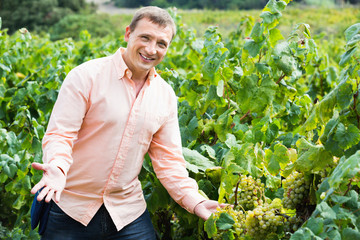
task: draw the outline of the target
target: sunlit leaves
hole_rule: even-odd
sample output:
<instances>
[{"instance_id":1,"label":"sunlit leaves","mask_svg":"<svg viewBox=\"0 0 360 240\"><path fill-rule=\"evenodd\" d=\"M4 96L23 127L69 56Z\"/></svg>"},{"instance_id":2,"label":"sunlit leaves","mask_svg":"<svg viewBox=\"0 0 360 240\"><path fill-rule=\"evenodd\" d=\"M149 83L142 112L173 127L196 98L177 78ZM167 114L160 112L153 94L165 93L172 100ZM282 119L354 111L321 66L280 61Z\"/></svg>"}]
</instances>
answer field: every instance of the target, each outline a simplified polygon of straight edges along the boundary
<instances>
[{"instance_id":1,"label":"sunlit leaves","mask_svg":"<svg viewBox=\"0 0 360 240\"><path fill-rule=\"evenodd\" d=\"M345 38L348 43L348 44L350 43L348 42L353 43L352 41L357 42L358 38L358 36L360 33L360 23L357 23L351 26L347 29L346 28L345 34Z\"/></svg>"},{"instance_id":2,"label":"sunlit leaves","mask_svg":"<svg viewBox=\"0 0 360 240\"><path fill-rule=\"evenodd\" d=\"M324 147L320 145L314 145L310 143L304 139L299 139L296 145L298 145L297 146L299 150L299 156L295 163L296 169L297 169L301 172L305 172L318 171L323 169L333 162L333 159L331 154L327 151L326 151Z\"/></svg>"},{"instance_id":3,"label":"sunlit leaves","mask_svg":"<svg viewBox=\"0 0 360 240\"><path fill-rule=\"evenodd\" d=\"M200 170L205 172L206 169L215 167L214 163L207 158L205 157L195 150L192 150L187 148L183 148L183 155L186 161L186 165L187 169L193 172L198 173L199 171Z\"/></svg>"},{"instance_id":4,"label":"sunlit leaves","mask_svg":"<svg viewBox=\"0 0 360 240\"><path fill-rule=\"evenodd\" d=\"M298 71L297 62L295 58L292 54L289 44L286 42L281 42L274 47L273 55L273 59L276 67L280 69L285 75L290 76L294 71Z\"/></svg>"},{"instance_id":5,"label":"sunlit leaves","mask_svg":"<svg viewBox=\"0 0 360 240\"><path fill-rule=\"evenodd\" d=\"M241 87L236 96L237 102L241 104L239 105L243 112L247 112L248 111L261 113L270 105L274 98L277 89L277 85L275 83L271 78L267 77L263 79L259 79L255 74L249 76L243 77L241 81Z\"/></svg>"},{"instance_id":6,"label":"sunlit leaves","mask_svg":"<svg viewBox=\"0 0 360 240\"><path fill-rule=\"evenodd\" d=\"M270 0L257 21L250 17L243 17L238 28L229 38L224 38L215 27L209 27L203 36L198 38L193 30L186 30L182 25L178 27L179 36L174 39L165 59L157 68L158 72L173 88L179 98L179 123L187 168L206 195L221 202L231 199L240 174L261 178L272 198L281 195L281 179L297 169L307 175L314 175L326 168L332 172L320 189L327 195L323 203L319 200L316 214L310 218L307 225L291 236L291 239L356 239L360 224L355 207L360 203L355 189L359 187L359 144L360 140L359 121L360 106L359 91L359 65L357 59L359 48L359 24L355 24L345 31L346 46L340 44L335 48L329 48L326 55L317 50L323 46L317 43L321 37L311 38L310 25L304 23L296 24L287 36L277 26L288 1ZM119 40L104 42L92 38L84 32L79 43L69 39L54 43L43 37L39 39L35 34L31 40L24 35L18 38L5 36L8 46L2 46L0 65L0 145L2 151L0 157L0 181L13 196L6 202L9 209L23 213L28 210L30 184L39 180L40 175L30 168L31 161L41 161L41 138L62 80L68 71L81 61L110 54L124 43ZM146 159L142 181L145 196L151 213L164 208L169 208L170 197L151 171L150 165ZM211 238L218 230L226 231L231 227L231 218L222 214L218 221L211 219L205 223L205 229ZM174 221L185 222L194 216L172 209L175 213ZM234 238L234 234L229 231L221 237L225 239ZM335 56L341 67L336 63L330 53Z\"/></svg>"},{"instance_id":7,"label":"sunlit leaves","mask_svg":"<svg viewBox=\"0 0 360 240\"><path fill-rule=\"evenodd\" d=\"M278 41L284 39L284 38L281 33L279 29L275 28L269 31L269 38L271 46L274 47Z\"/></svg>"},{"instance_id":8,"label":"sunlit leaves","mask_svg":"<svg viewBox=\"0 0 360 240\"><path fill-rule=\"evenodd\" d=\"M269 149L268 148L265 152L265 158L267 170L273 175L277 175L279 173L280 169L283 169L289 162L288 149L284 146L280 144L276 144L274 148L274 152Z\"/></svg>"},{"instance_id":9,"label":"sunlit leaves","mask_svg":"<svg viewBox=\"0 0 360 240\"><path fill-rule=\"evenodd\" d=\"M344 66L345 64L349 62L355 53L357 49L356 47L352 47L343 54L341 55L341 59L339 64L340 66Z\"/></svg>"},{"instance_id":10,"label":"sunlit leaves","mask_svg":"<svg viewBox=\"0 0 360 240\"><path fill-rule=\"evenodd\" d=\"M329 182L331 188L337 189L342 182L346 179L348 179L354 177L360 170L360 151L357 151L355 154L348 158L342 157L339 164L335 169L329 178L328 182Z\"/></svg>"}]
</instances>

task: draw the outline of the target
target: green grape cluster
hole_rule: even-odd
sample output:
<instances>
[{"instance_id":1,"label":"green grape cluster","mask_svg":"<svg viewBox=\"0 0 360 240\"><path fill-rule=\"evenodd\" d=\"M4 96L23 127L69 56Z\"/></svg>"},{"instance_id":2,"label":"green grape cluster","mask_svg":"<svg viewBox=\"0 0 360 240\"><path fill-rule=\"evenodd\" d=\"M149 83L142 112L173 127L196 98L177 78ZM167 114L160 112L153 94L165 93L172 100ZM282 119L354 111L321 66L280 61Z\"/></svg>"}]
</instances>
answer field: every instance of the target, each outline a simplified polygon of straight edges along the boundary
<instances>
[{"instance_id":1,"label":"green grape cluster","mask_svg":"<svg viewBox=\"0 0 360 240\"><path fill-rule=\"evenodd\" d=\"M238 188L239 189L238 196L238 204L239 204L246 210L252 210L256 207L263 204L264 202L262 198L263 198L264 194L264 184L258 179L256 180L251 176L242 175L240 178Z\"/></svg>"},{"instance_id":2,"label":"green grape cluster","mask_svg":"<svg viewBox=\"0 0 360 240\"><path fill-rule=\"evenodd\" d=\"M240 236L244 233L245 227L245 213L241 210L238 211L229 205L223 208L218 208L216 212L214 213L214 217L215 219L219 219L219 218L222 213L226 213L230 215L234 221L234 223L231 229L235 236L235 239L239 239ZM217 235L212 238L215 240L222 240L223 238L224 231L220 230L218 230Z\"/></svg>"},{"instance_id":3,"label":"green grape cluster","mask_svg":"<svg viewBox=\"0 0 360 240\"><path fill-rule=\"evenodd\" d=\"M282 185L284 189L284 193L282 202L284 207L288 209L295 209L298 205L302 204L305 197L308 196L310 185L309 181L308 181L304 178L304 174L294 171L294 172L287 177L287 178L282 180Z\"/></svg>"},{"instance_id":4,"label":"green grape cluster","mask_svg":"<svg viewBox=\"0 0 360 240\"><path fill-rule=\"evenodd\" d=\"M276 213L280 210L272 205L266 203L257 207L252 211L248 211L245 222L247 234L255 240L260 239L264 239L272 233L277 233L278 227L283 225L283 217Z\"/></svg>"},{"instance_id":5,"label":"green grape cluster","mask_svg":"<svg viewBox=\"0 0 360 240\"><path fill-rule=\"evenodd\" d=\"M287 219L284 224L284 232L288 233L292 233L296 231L303 223L302 219L300 218L295 215L288 218Z\"/></svg>"}]
</instances>

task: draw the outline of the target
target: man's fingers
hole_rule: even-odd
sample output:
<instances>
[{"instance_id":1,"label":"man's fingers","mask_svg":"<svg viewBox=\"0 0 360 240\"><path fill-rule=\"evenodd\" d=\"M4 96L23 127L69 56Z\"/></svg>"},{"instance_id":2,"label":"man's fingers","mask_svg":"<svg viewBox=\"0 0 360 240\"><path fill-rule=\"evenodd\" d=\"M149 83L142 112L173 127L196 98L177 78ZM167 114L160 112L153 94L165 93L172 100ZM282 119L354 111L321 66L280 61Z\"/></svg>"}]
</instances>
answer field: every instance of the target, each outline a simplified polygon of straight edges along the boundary
<instances>
[{"instance_id":1,"label":"man's fingers","mask_svg":"<svg viewBox=\"0 0 360 240\"><path fill-rule=\"evenodd\" d=\"M222 208L223 208L227 206L231 206L230 204L222 203L219 205L221 209ZM232 206L232 207L233 207L234 206Z\"/></svg>"},{"instance_id":2,"label":"man's fingers","mask_svg":"<svg viewBox=\"0 0 360 240\"><path fill-rule=\"evenodd\" d=\"M50 202L54 194L54 190L52 189L50 189L46 196L45 201L46 202Z\"/></svg>"},{"instance_id":3,"label":"man's fingers","mask_svg":"<svg viewBox=\"0 0 360 240\"><path fill-rule=\"evenodd\" d=\"M46 167L46 165L44 164L39 163L35 162L33 162L32 165L33 168L37 170L40 170L45 171Z\"/></svg>"},{"instance_id":4,"label":"man's fingers","mask_svg":"<svg viewBox=\"0 0 360 240\"><path fill-rule=\"evenodd\" d=\"M44 185L44 181L41 181L37 183L31 190L31 194L34 194L38 191L43 187L44 187L45 183Z\"/></svg>"},{"instance_id":5,"label":"man's fingers","mask_svg":"<svg viewBox=\"0 0 360 240\"><path fill-rule=\"evenodd\" d=\"M46 187L43 188L39 194L37 198L38 201L40 201L44 199L44 198L48 193L50 189L50 188L46 186Z\"/></svg>"},{"instance_id":6,"label":"man's fingers","mask_svg":"<svg viewBox=\"0 0 360 240\"><path fill-rule=\"evenodd\" d=\"M62 191L56 191L55 194L55 202L58 203L59 203L61 194Z\"/></svg>"}]
</instances>

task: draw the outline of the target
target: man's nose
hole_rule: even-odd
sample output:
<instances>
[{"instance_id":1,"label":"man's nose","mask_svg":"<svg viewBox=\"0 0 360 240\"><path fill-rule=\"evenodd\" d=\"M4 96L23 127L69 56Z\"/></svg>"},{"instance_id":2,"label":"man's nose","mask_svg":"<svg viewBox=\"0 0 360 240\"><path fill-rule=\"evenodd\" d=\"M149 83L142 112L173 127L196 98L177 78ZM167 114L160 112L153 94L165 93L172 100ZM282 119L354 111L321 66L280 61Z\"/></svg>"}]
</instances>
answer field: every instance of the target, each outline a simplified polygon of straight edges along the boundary
<instances>
[{"instance_id":1,"label":"man's nose","mask_svg":"<svg viewBox=\"0 0 360 240\"><path fill-rule=\"evenodd\" d=\"M156 53L156 44L152 42L148 44L145 49L147 54L151 55L155 55Z\"/></svg>"}]
</instances>

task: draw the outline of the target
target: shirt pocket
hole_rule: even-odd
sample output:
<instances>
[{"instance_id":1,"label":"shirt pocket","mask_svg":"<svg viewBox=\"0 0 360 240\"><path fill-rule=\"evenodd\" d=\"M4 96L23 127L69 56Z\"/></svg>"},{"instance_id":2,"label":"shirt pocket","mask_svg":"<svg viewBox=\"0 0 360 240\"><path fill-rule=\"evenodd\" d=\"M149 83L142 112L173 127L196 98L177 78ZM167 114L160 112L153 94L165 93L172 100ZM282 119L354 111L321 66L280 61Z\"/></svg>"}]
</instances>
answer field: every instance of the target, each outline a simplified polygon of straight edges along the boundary
<instances>
[{"instance_id":1,"label":"shirt pocket","mask_svg":"<svg viewBox=\"0 0 360 240\"><path fill-rule=\"evenodd\" d=\"M152 139L154 134L158 131L164 122L166 121L167 117L162 115L156 114L150 112L146 112L144 116L144 119L140 134L139 135L139 143L148 146L150 143Z\"/></svg>"}]
</instances>

